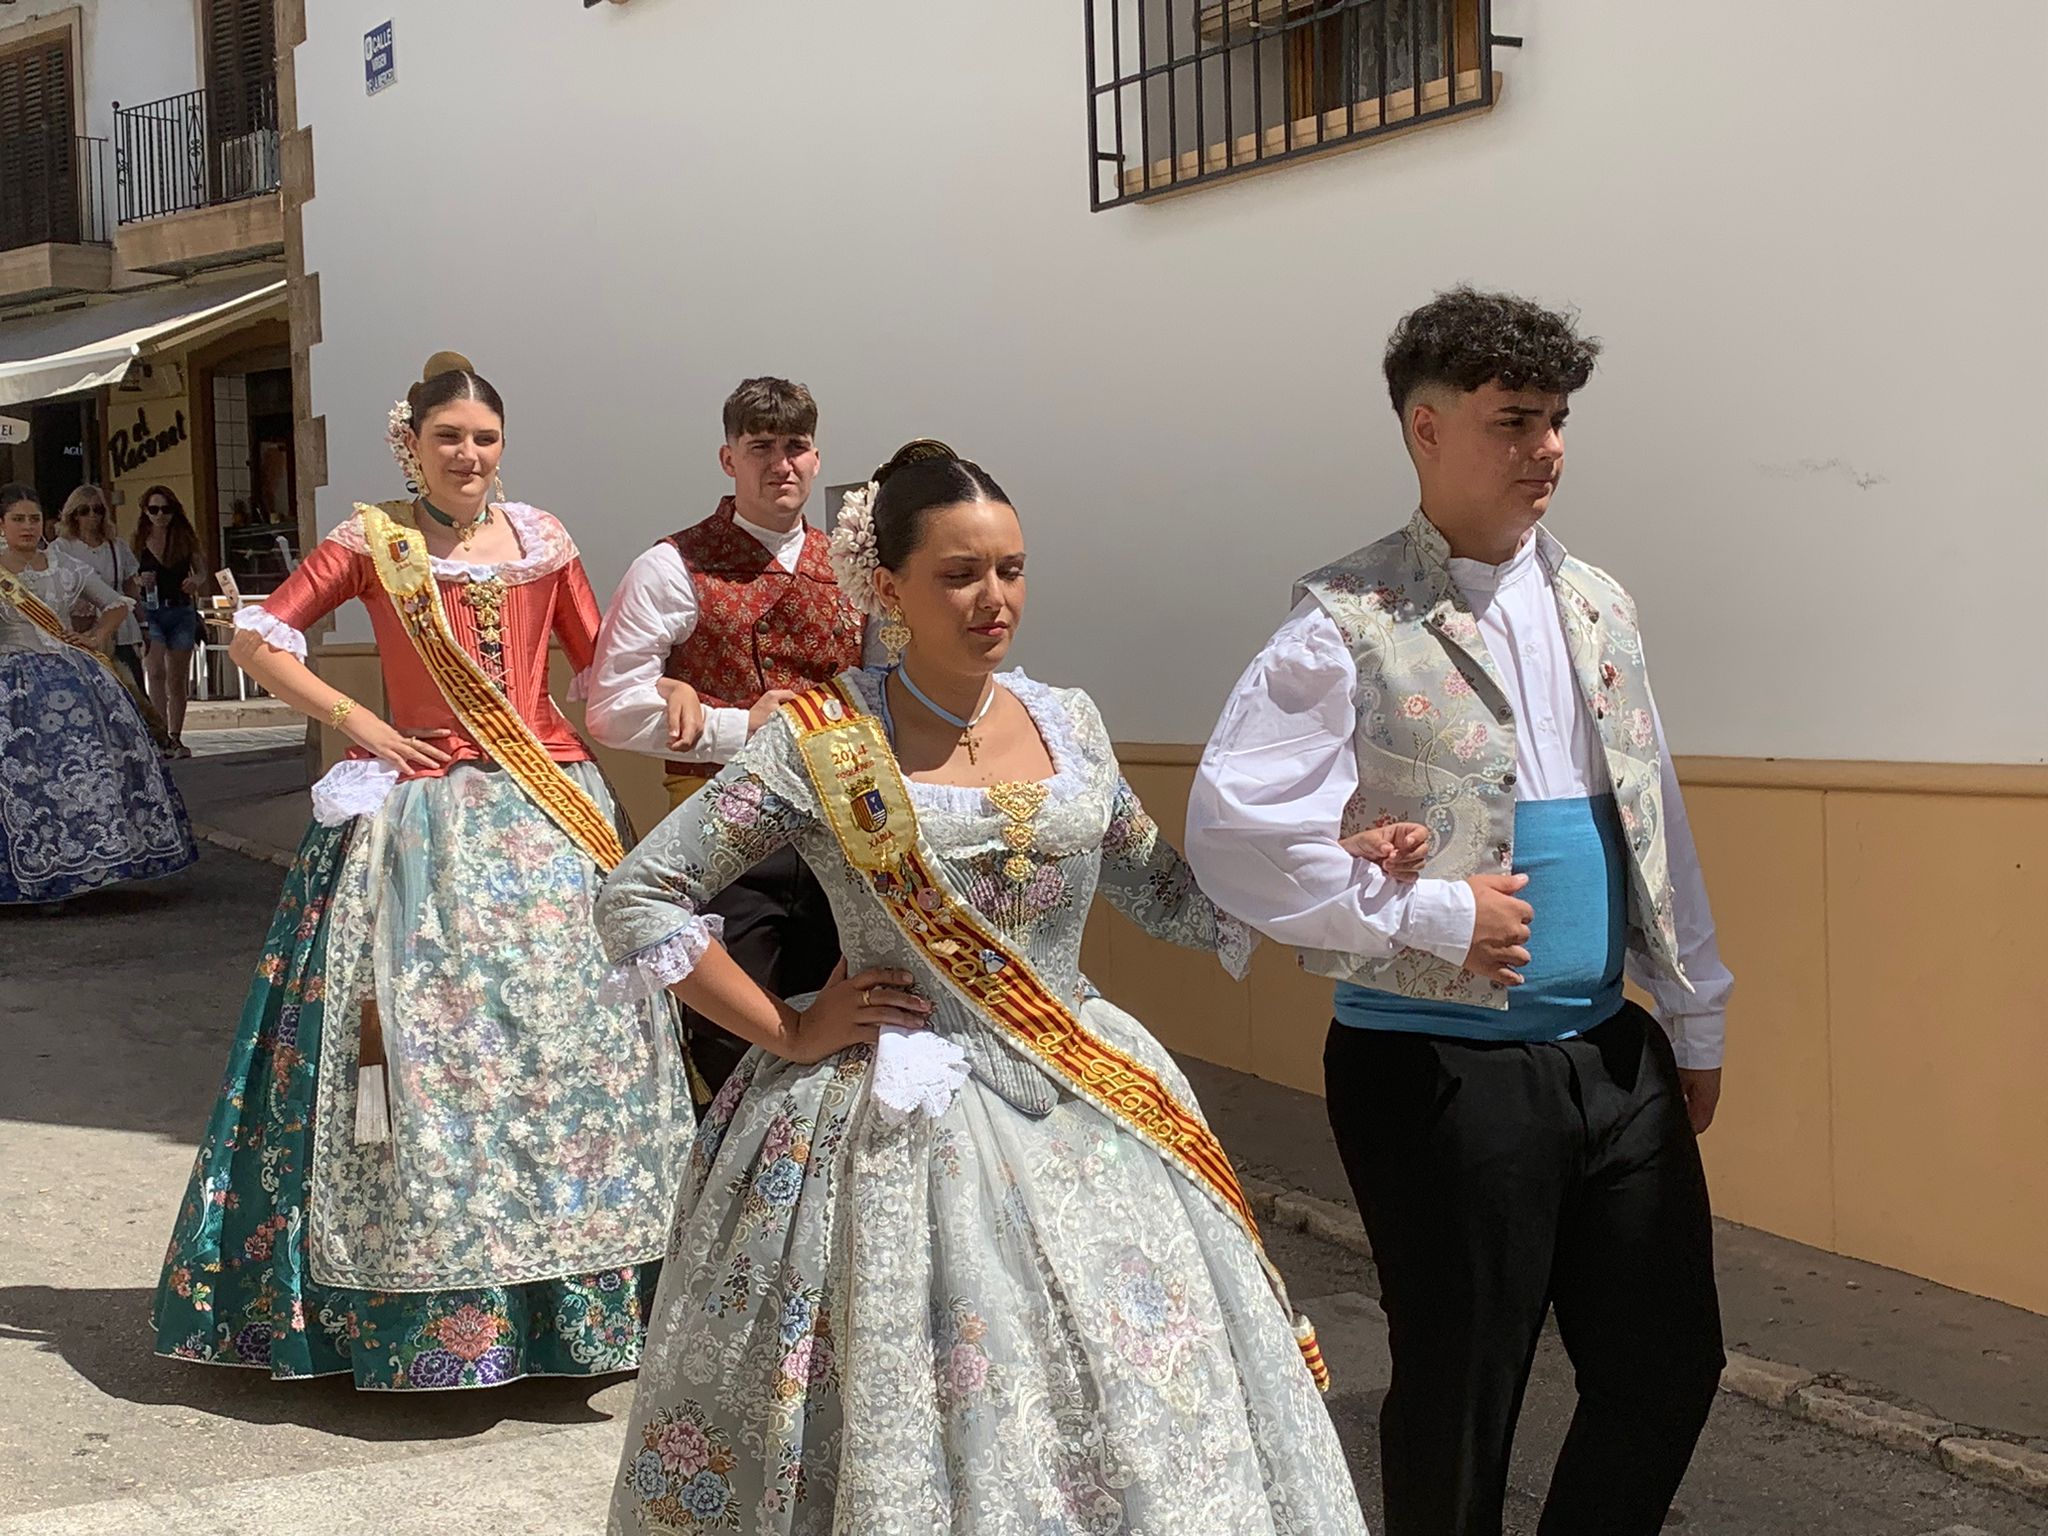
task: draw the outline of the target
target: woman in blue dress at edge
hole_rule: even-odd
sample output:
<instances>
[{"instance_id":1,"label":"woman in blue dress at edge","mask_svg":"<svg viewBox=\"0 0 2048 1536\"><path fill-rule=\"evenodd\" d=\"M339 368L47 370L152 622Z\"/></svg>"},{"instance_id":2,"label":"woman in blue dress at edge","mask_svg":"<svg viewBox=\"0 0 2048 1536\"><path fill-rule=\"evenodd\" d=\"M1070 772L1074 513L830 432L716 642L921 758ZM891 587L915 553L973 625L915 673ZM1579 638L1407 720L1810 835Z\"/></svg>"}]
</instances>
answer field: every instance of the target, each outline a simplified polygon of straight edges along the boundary
<instances>
[{"instance_id":1,"label":"woman in blue dress at edge","mask_svg":"<svg viewBox=\"0 0 2048 1536\"><path fill-rule=\"evenodd\" d=\"M856 671L784 708L708 788L672 814L607 880L596 914L621 987L663 988L754 1045L700 1126L655 1307L612 1513L613 1532L917 1533L1346 1536L1365 1527L1336 1433L1318 1395L1312 1330L1292 1315L1184 1077L1144 1026L1103 999L1078 971L1083 928L1097 888L1150 934L1220 955L1234 975L1249 964L1249 933L1208 901L1125 782L1089 696L1000 671L1025 608L1024 547L1017 514L990 476L937 443L907 445L846 508L833 544L841 588L878 617L901 666ZM821 994L785 1004L760 990L724 952L701 906L742 870L784 845L794 845L828 890L848 958Z\"/></svg>"},{"instance_id":2,"label":"woman in blue dress at edge","mask_svg":"<svg viewBox=\"0 0 2048 1536\"><path fill-rule=\"evenodd\" d=\"M187 868L198 859L181 796L159 757L146 722L116 674L107 653L131 602L61 548L39 551L45 522L36 495L25 485L0 486L0 905L54 906L67 898L125 881L155 879ZM74 607L96 608L101 616L93 632L71 630Z\"/></svg>"}]
</instances>

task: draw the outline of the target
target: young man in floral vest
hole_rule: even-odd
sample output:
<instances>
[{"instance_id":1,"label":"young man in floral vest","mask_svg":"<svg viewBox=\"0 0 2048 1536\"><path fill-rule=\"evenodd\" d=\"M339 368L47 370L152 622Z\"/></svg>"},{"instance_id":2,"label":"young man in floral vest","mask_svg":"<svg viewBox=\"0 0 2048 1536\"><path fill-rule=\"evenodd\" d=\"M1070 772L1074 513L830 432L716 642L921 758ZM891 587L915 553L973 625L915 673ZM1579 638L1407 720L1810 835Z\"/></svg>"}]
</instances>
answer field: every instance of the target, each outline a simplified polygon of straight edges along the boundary
<instances>
[{"instance_id":1,"label":"young man in floral vest","mask_svg":"<svg viewBox=\"0 0 2048 1536\"><path fill-rule=\"evenodd\" d=\"M1301 950L1305 968L1338 983L1325 1060L1328 1111L1382 1279L1394 1374L1380 1420L1387 1536L1498 1536L1513 1435L1540 1327L1553 1307L1581 1395L1539 1528L1547 1536L1646 1536L1659 1530L1712 1403L1723 1363L1707 1192L1696 1140L1714 1117L1730 976L1720 960L1704 886L1649 684L1634 604L1611 576L1572 557L1541 524L1562 471L1568 398L1590 378L1598 348L1565 317L1515 297L1455 289L1402 320L1386 352L1386 379L1420 483L1420 508L1405 527L1302 580L1294 613L1239 682L1204 756L1189 814L1188 856L1216 904ZM1391 822L1423 822L1432 834L1422 878L1403 884L1339 846L1339 837ZM1623 997L1624 970L1650 992L1663 1023Z\"/></svg>"},{"instance_id":2,"label":"young man in floral vest","mask_svg":"<svg viewBox=\"0 0 2048 1536\"><path fill-rule=\"evenodd\" d=\"M702 788L786 700L860 662L862 618L839 591L829 562L827 534L807 524L803 514L820 467L816 402L801 384L764 376L742 382L725 403L720 465L735 487L710 517L663 539L633 562L607 609L590 675L586 725L603 744L665 756L671 806ZM724 919L724 943L750 976L780 997L821 987L840 956L836 930L821 888L793 850L784 849L748 871L708 907ZM715 1091L744 1053L744 1045L707 1021L686 1015L702 1090Z\"/></svg>"}]
</instances>

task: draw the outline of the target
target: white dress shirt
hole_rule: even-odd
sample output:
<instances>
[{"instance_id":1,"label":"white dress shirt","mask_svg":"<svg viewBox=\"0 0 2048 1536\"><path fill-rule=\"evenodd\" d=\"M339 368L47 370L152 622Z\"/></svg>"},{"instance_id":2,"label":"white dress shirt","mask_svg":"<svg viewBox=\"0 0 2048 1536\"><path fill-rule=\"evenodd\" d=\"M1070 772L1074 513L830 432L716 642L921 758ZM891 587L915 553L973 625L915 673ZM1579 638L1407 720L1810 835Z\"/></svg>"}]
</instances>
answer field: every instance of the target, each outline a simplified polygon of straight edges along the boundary
<instances>
[{"instance_id":1,"label":"white dress shirt","mask_svg":"<svg viewBox=\"0 0 2048 1536\"><path fill-rule=\"evenodd\" d=\"M608 606L598 635L596 657L587 682L586 724L592 736L605 745L686 761L723 765L737 755L749 737L749 710L736 708L706 708L701 739L687 752L672 752L668 746L665 705L658 689L672 647L685 643L697 627L701 605L692 579L673 543L664 539L634 560ZM784 572L794 572L800 561L807 531L804 521L782 533L735 516L735 526L764 546Z\"/></svg>"},{"instance_id":2,"label":"white dress shirt","mask_svg":"<svg viewBox=\"0 0 2048 1536\"><path fill-rule=\"evenodd\" d=\"M1464 880L1393 881L1375 864L1352 858L1335 841L1345 808L1357 789L1355 663L1334 619L1311 597L1305 598L1240 680L1206 749L1189 805L1186 853L1203 889L1216 904L1285 944L1379 957L1406 946L1461 964L1473 939L1475 903ZM1531 801L1611 794L1604 750L1576 684L1552 583L1561 547L1540 529L1501 567L1454 558L1449 566L1505 686L1516 725L1516 798ZM1684 1068L1719 1066L1731 977L1719 955L1709 903L1661 722L1656 720L1666 841L1680 959L1695 990L1687 993L1631 947L1627 974L1650 992Z\"/></svg>"}]
</instances>

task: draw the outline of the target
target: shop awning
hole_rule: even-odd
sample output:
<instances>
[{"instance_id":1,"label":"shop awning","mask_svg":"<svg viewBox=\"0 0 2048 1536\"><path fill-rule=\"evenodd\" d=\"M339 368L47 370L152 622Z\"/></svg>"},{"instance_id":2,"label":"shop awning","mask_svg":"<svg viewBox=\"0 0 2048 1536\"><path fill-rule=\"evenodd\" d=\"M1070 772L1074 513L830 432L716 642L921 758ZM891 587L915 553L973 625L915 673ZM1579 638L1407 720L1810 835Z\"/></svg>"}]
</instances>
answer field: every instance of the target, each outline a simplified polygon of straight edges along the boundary
<instances>
[{"instance_id":1,"label":"shop awning","mask_svg":"<svg viewBox=\"0 0 2048 1536\"><path fill-rule=\"evenodd\" d=\"M0 406L50 399L120 382L135 361L272 312L284 313L286 282L267 275L201 284L175 284L121 295L99 304L0 324Z\"/></svg>"}]
</instances>

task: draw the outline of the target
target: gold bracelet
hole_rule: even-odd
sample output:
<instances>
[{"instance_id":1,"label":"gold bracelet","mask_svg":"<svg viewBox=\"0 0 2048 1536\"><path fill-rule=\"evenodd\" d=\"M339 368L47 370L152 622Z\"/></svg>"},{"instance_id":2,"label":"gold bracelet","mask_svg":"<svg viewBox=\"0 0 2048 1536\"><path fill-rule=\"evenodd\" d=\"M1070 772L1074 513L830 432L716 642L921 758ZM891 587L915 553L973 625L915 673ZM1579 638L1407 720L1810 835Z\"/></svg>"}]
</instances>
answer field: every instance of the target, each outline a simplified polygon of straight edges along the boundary
<instances>
[{"instance_id":1,"label":"gold bracelet","mask_svg":"<svg viewBox=\"0 0 2048 1536\"><path fill-rule=\"evenodd\" d=\"M337 731L341 729L344 720L356 706L356 701L344 694L332 705L329 716L329 725Z\"/></svg>"}]
</instances>

